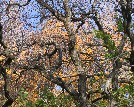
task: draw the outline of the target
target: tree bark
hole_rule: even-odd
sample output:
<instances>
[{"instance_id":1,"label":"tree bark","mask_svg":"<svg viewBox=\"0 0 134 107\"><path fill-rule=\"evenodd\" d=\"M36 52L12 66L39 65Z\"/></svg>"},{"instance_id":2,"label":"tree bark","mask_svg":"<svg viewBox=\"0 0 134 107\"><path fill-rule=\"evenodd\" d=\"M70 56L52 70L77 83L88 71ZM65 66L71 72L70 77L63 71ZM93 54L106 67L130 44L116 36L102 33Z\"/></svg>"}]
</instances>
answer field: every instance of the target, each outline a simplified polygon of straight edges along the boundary
<instances>
[{"instance_id":1,"label":"tree bark","mask_svg":"<svg viewBox=\"0 0 134 107\"><path fill-rule=\"evenodd\" d=\"M87 90L86 84L87 78L85 74L80 74L79 76L78 85L79 99L79 101L80 107L91 107L90 104L88 104L87 92L86 94Z\"/></svg>"}]
</instances>

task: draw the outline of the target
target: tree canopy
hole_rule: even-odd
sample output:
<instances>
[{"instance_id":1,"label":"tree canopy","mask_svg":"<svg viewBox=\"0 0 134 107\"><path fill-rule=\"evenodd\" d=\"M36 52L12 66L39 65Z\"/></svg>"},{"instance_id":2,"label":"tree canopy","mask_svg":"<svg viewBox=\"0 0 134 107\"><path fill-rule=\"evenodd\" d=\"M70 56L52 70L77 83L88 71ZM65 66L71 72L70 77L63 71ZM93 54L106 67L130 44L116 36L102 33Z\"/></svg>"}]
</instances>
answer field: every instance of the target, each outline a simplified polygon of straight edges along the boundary
<instances>
[{"instance_id":1,"label":"tree canopy","mask_svg":"<svg viewBox=\"0 0 134 107\"><path fill-rule=\"evenodd\" d=\"M134 98L134 0L59 0L1 0L0 3L0 74L0 106L5 107L13 106L14 107L66 107L117 107L115 106L124 107L134 107L133 97Z\"/></svg>"}]
</instances>

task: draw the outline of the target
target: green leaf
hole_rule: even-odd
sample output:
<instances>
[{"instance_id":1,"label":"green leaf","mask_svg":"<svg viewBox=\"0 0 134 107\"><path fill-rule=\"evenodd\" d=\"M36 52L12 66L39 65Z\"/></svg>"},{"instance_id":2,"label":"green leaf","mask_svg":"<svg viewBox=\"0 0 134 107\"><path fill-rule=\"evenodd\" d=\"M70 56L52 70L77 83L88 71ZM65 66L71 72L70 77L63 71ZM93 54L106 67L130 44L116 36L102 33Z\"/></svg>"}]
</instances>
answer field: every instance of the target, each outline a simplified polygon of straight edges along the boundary
<instances>
[{"instance_id":1,"label":"green leaf","mask_svg":"<svg viewBox=\"0 0 134 107\"><path fill-rule=\"evenodd\" d=\"M131 24L130 27L134 29L134 24Z\"/></svg>"},{"instance_id":2,"label":"green leaf","mask_svg":"<svg viewBox=\"0 0 134 107\"><path fill-rule=\"evenodd\" d=\"M110 58L108 59L113 58L112 54L106 53L105 56L105 58Z\"/></svg>"},{"instance_id":3,"label":"green leaf","mask_svg":"<svg viewBox=\"0 0 134 107\"><path fill-rule=\"evenodd\" d=\"M123 21L120 17L117 22L118 31L121 32L123 32L124 31L123 22Z\"/></svg>"},{"instance_id":4,"label":"green leaf","mask_svg":"<svg viewBox=\"0 0 134 107\"><path fill-rule=\"evenodd\" d=\"M117 53L117 49L115 45L115 42L112 40L111 35L108 34L101 31L96 30L92 33L94 33L96 37L103 40L103 46L105 46L108 50L109 53L104 56L107 58L111 58L115 57Z\"/></svg>"}]
</instances>

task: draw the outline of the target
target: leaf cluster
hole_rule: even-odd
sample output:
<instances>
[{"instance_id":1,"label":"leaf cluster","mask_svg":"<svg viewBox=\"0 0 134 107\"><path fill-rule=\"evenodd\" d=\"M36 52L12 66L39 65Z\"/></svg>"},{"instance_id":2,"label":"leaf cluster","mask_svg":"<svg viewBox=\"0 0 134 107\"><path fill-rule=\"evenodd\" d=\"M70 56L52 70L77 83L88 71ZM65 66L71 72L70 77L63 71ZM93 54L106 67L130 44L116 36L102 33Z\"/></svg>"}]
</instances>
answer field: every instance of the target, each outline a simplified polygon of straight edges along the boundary
<instances>
[{"instance_id":1,"label":"leaf cluster","mask_svg":"<svg viewBox=\"0 0 134 107\"><path fill-rule=\"evenodd\" d=\"M123 22L122 18L120 18L117 20L117 24L118 32L123 32L124 31Z\"/></svg>"},{"instance_id":2,"label":"leaf cluster","mask_svg":"<svg viewBox=\"0 0 134 107\"><path fill-rule=\"evenodd\" d=\"M107 51L108 49L108 53L105 54L106 59L107 58L111 58L116 56L117 51L117 47L115 46L115 42L112 40L111 35L98 30L95 30L94 32L96 37L103 40L103 46L106 47Z\"/></svg>"},{"instance_id":3,"label":"leaf cluster","mask_svg":"<svg viewBox=\"0 0 134 107\"><path fill-rule=\"evenodd\" d=\"M62 93L57 96L56 96L47 88L45 88L45 89L41 91L40 96L41 98L37 100L35 101L37 102L31 102L30 100L26 100L28 99L28 92L23 89L19 92L20 98L18 99L19 103L20 106L29 107L66 107L68 106L65 106L69 104L67 103L72 101L72 98L69 96L64 94L64 92L62 95ZM71 104L70 102L69 105Z\"/></svg>"}]
</instances>

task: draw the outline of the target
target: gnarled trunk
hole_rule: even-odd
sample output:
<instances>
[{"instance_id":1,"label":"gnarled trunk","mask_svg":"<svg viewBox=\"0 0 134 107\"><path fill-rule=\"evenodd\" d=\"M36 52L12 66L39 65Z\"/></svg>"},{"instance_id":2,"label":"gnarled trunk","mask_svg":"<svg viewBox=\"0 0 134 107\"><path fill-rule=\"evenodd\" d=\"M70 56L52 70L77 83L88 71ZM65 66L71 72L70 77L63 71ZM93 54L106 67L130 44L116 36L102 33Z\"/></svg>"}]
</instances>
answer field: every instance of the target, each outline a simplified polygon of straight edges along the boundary
<instances>
[{"instance_id":1,"label":"gnarled trunk","mask_svg":"<svg viewBox=\"0 0 134 107\"><path fill-rule=\"evenodd\" d=\"M88 100L86 91L87 91L86 83L87 79L86 75L84 74L80 74L79 76L78 85L79 99L79 101L80 107L91 107L89 103L88 105Z\"/></svg>"}]
</instances>

